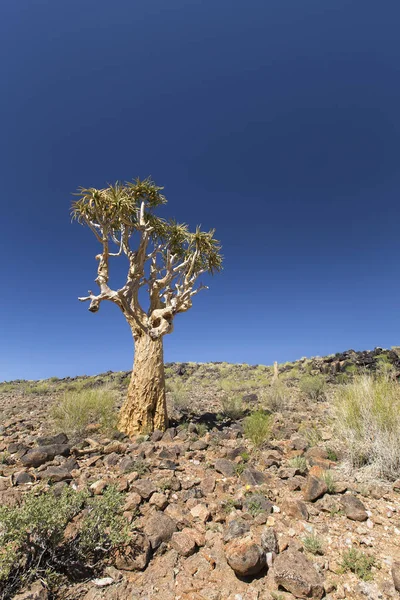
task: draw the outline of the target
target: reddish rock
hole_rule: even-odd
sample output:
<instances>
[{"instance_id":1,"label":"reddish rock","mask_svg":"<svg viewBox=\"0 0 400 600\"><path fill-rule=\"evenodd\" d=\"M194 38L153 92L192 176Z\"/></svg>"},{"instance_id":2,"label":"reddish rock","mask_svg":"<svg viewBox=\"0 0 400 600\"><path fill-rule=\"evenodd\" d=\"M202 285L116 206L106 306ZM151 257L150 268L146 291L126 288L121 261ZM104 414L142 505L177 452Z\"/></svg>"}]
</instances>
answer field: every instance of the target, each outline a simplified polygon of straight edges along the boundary
<instances>
[{"instance_id":1,"label":"reddish rock","mask_svg":"<svg viewBox=\"0 0 400 600\"><path fill-rule=\"evenodd\" d=\"M312 502L316 500L325 494L328 490L327 484L322 480L312 475L307 478L305 485L303 489L303 497L305 501Z\"/></svg>"},{"instance_id":2,"label":"reddish rock","mask_svg":"<svg viewBox=\"0 0 400 600\"><path fill-rule=\"evenodd\" d=\"M346 494L340 498L340 502L343 508L346 515L349 519L362 522L367 520L368 516L364 505L358 498L351 494Z\"/></svg>"},{"instance_id":3,"label":"reddish rock","mask_svg":"<svg viewBox=\"0 0 400 600\"><path fill-rule=\"evenodd\" d=\"M243 539L238 538L230 541L225 548L225 553L228 564L235 572L238 576L245 576L254 575L260 572L266 565L266 558L265 553L262 548L250 539Z\"/></svg>"}]
</instances>

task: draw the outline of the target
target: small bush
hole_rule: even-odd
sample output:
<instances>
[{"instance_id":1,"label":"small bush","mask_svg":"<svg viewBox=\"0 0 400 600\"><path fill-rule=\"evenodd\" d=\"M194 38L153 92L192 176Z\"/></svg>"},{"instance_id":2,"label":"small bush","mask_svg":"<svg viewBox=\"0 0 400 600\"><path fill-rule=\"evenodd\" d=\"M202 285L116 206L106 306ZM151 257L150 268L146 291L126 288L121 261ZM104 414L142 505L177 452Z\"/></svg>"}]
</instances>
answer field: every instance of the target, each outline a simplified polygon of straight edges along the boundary
<instances>
[{"instance_id":1,"label":"small bush","mask_svg":"<svg viewBox=\"0 0 400 600\"><path fill-rule=\"evenodd\" d=\"M170 380L167 385L167 390L170 394L173 405L174 408L179 411L184 411L188 409L190 405L190 396L188 386L183 381L179 380Z\"/></svg>"},{"instance_id":2,"label":"small bush","mask_svg":"<svg viewBox=\"0 0 400 600\"><path fill-rule=\"evenodd\" d=\"M51 414L58 430L72 434L82 434L87 426L91 423L99 423L104 431L109 431L116 427L117 415L115 409L115 394L107 388L100 389L84 389L80 391L66 392L62 398L52 407Z\"/></svg>"},{"instance_id":3,"label":"small bush","mask_svg":"<svg viewBox=\"0 0 400 600\"><path fill-rule=\"evenodd\" d=\"M232 420L236 420L242 418L244 413L243 403L241 397L236 395L224 394L221 399L222 408L223 414L227 417Z\"/></svg>"},{"instance_id":4,"label":"small bush","mask_svg":"<svg viewBox=\"0 0 400 600\"><path fill-rule=\"evenodd\" d=\"M128 523L122 515L123 495L112 487L107 488L103 495L92 498L87 491L77 492L67 486L59 496L51 490L38 495L32 492L26 495L23 504L18 507L0 507L0 580L1 598L10 598L22 587L28 585L35 579L40 578L51 588L53 582L65 578L72 581L91 576L99 571L101 560L115 548L127 542L128 536ZM67 526L74 520L73 535L68 534ZM84 515L80 521L80 526L74 527L80 514Z\"/></svg>"},{"instance_id":5,"label":"small bush","mask_svg":"<svg viewBox=\"0 0 400 600\"><path fill-rule=\"evenodd\" d=\"M312 424L306 425L308 424L302 424L299 428L299 433L305 438L311 448L312 447L317 446L322 439L321 434L319 429L316 425Z\"/></svg>"},{"instance_id":6,"label":"small bush","mask_svg":"<svg viewBox=\"0 0 400 600\"><path fill-rule=\"evenodd\" d=\"M327 459L331 461L336 462L338 461L338 456L335 450L329 447L327 447L326 450Z\"/></svg>"},{"instance_id":7,"label":"small bush","mask_svg":"<svg viewBox=\"0 0 400 600\"><path fill-rule=\"evenodd\" d=\"M347 456L355 468L366 466L371 470L372 475L393 480L399 477L400 473L400 385L388 375L376 374L378 375L362 375L355 378L353 382L336 389L334 406L336 434L345 447Z\"/></svg>"},{"instance_id":8,"label":"small bush","mask_svg":"<svg viewBox=\"0 0 400 600\"><path fill-rule=\"evenodd\" d=\"M246 418L244 422L244 433L247 438L251 440L254 445L258 448L260 448L270 436L273 420L272 416L260 411L256 411Z\"/></svg>"},{"instance_id":9,"label":"small bush","mask_svg":"<svg viewBox=\"0 0 400 600\"><path fill-rule=\"evenodd\" d=\"M328 493L333 495L336 491L336 484L334 476L332 472L328 470L324 471L321 478L326 484L328 489Z\"/></svg>"},{"instance_id":10,"label":"small bush","mask_svg":"<svg viewBox=\"0 0 400 600\"><path fill-rule=\"evenodd\" d=\"M314 555L323 555L324 553L322 541L315 533L313 533L302 539L304 549Z\"/></svg>"},{"instance_id":11,"label":"small bush","mask_svg":"<svg viewBox=\"0 0 400 600\"><path fill-rule=\"evenodd\" d=\"M300 381L300 388L303 393L313 400L317 400L323 397L324 392L326 385L325 378L321 375L317 375L313 376L309 375L305 375Z\"/></svg>"},{"instance_id":12,"label":"small bush","mask_svg":"<svg viewBox=\"0 0 400 600\"><path fill-rule=\"evenodd\" d=\"M277 380L268 387L262 389L261 394L261 398L263 405L270 410L274 412L283 410L287 407L288 397L288 389L285 384L278 380Z\"/></svg>"},{"instance_id":13,"label":"small bush","mask_svg":"<svg viewBox=\"0 0 400 600\"><path fill-rule=\"evenodd\" d=\"M341 565L341 569L343 573L350 571L356 574L360 578L367 581L372 579L371 569L376 563L375 558L360 551L355 548L351 548L343 552Z\"/></svg>"},{"instance_id":14,"label":"small bush","mask_svg":"<svg viewBox=\"0 0 400 600\"><path fill-rule=\"evenodd\" d=\"M296 456L289 460L288 463L289 467L299 470L301 473L305 473L307 470L307 462L304 456Z\"/></svg>"}]
</instances>

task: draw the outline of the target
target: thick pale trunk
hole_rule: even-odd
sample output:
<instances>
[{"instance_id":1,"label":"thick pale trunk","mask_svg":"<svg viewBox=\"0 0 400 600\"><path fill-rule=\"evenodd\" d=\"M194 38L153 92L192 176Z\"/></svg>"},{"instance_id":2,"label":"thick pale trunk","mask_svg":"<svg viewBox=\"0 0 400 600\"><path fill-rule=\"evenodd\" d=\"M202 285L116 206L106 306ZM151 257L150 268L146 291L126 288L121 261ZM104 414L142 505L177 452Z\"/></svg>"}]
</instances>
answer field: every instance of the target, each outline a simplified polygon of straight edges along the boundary
<instances>
[{"instance_id":1,"label":"thick pale trunk","mask_svg":"<svg viewBox=\"0 0 400 600\"><path fill-rule=\"evenodd\" d=\"M121 409L118 429L130 436L143 433L148 433L156 429L165 430L168 422L166 406L165 385L163 354L163 338L153 340L144 333L135 339L135 350L134 365L131 380L129 385L127 397Z\"/></svg>"}]
</instances>

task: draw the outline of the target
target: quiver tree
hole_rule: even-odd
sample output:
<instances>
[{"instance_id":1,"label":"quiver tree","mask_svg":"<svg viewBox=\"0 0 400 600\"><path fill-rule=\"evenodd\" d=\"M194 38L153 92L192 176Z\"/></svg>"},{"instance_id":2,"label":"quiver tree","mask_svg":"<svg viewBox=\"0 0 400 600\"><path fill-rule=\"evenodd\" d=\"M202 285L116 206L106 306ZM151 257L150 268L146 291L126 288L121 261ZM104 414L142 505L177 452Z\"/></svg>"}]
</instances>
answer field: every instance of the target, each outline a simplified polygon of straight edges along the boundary
<instances>
[{"instance_id":1,"label":"quiver tree","mask_svg":"<svg viewBox=\"0 0 400 600\"><path fill-rule=\"evenodd\" d=\"M126 400L121 409L118 428L129 435L166 428L168 422L166 406L163 352L163 336L172 332L175 315L191 309L193 297L206 286L197 283L199 277L206 273L213 274L221 269L222 261L219 242L214 238L214 229L206 233L198 228L192 234L186 225L167 220L155 215L155 209L167 202L161 190L149 179L136 181L123 184L119 182L104 189L80 188L77 194L78 198L72 205L72 216L80 223L89 227L100 245L100 252L96 257L98 264L96 282L100 290L97 295L90 291L88 296L79 298L83 302L89 301L89 311L94 313L98 311L102 302L106 300L113 302L120 308L131 329L134 341L134 366ZM127 275L125 283L120 289L114 290L109 287L110 259L122 256L127 257ZM147 294L147 303L143 305L143 289Z\"/></svg>"}]
</instances>

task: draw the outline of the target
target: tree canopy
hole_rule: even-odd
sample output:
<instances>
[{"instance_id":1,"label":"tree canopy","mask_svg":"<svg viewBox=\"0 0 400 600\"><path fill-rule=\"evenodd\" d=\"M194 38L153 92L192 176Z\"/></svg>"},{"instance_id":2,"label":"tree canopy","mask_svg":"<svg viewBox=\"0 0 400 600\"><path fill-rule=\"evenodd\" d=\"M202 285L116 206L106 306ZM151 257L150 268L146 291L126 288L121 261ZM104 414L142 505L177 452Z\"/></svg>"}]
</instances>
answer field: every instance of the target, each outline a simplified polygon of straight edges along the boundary
<instances>
[{"instance_id":1,"label":"tree canopy","mask_svg":"<svg viewBox=\"0 0 400 600\"><path fill-rule=\"evenodd\" d=\"M72 206L72 217L92 231L103 250L95 257L99 262L96 281L100 289L98 296L89 291L89 296L78 298L82 301L90 301L89 311L97 312L103 300L110 300L117 304L125 315L135 335L146 333L154 339L172 331L174 314L187 311L192 305L192 297L207 286L196 284L199 277L205 273L213 274L222 268L221 246L214 236L215 230L203 231L198 227L192 233L186 224L162 218L155 214L155 209L168 202L161 190L151 179L137 179L132 182L118 182L103 189L89 188L79 188ZM109 286L109 258L124 255L128 258L128 270L125 284L119 290L112 290ZM139 303L139 289L148 288L149 306L147 312Z\"/></svg>"}]
</instances>

